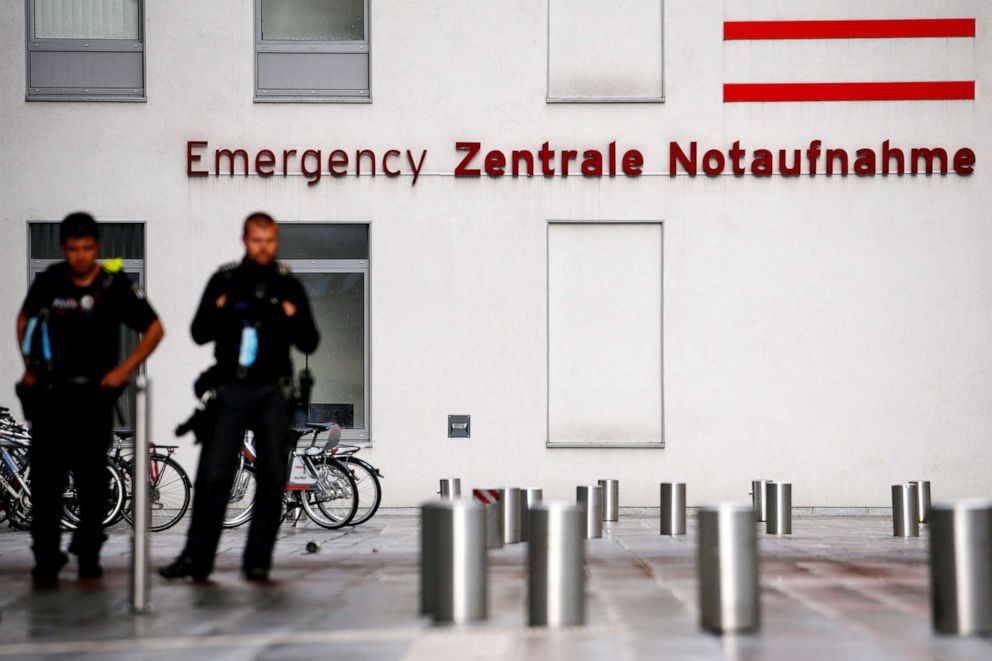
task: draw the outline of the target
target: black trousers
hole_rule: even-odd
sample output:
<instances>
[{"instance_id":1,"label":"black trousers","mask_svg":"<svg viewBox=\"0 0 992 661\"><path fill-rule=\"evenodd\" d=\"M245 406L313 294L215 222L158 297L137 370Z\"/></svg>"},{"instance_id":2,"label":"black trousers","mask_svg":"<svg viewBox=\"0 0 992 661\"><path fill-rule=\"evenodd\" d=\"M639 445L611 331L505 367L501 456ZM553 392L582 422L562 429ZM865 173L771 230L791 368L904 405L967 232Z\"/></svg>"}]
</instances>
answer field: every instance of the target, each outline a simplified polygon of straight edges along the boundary
<instances>
[{"instance_id":1,"label":"black trousers","mask_svg":"<svg viewBox=\"0 0 992 661\"><path fill-rule=\"evenodd\" d=\"M208 574L212 571L224 516L240 456L246 428L253 430L256 455L255 464L257 487L252 517L243 557L242 569L269 569L274 545L281 517L281 507L288 475L288 458L291 447L290 422L290 407L278 386L229 383L222 386L215 403L218 408L215 431L212 437L202 448L195 482L192 516L184 552L192 561L198 572Z\"/></svg>"},{"instance_id":2,"label":"black trousers","mask_svg":"<svg viewBox=\"0 0 992 661\"><path fill-rule=\"evenodd\" d=\"M31 469L30 480L33 516L31 528L36 565L49 567L58 561L61 541L60 521L63 511L63 497L68 481L68 472L72 472L78 498L80 522L69 547L82 558L97 560L104 539L103 520L107 515L110 479L107 468L107 453L111 440L113 420L113 404L119 392L94 386L76 386L66 385L38 393L38 408L34 414L30 460Z\"/></svg>"}]
</instances>

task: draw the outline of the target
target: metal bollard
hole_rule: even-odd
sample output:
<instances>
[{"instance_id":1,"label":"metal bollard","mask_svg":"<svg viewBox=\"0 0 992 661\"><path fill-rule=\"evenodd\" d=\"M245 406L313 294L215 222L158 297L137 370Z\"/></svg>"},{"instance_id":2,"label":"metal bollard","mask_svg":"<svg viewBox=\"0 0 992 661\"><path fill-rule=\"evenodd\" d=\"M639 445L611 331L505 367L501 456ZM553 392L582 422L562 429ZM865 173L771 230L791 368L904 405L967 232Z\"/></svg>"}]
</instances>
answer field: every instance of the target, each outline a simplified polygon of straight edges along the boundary
<instances>
[{"instance_id":1,"label":"metal bollard","mask_svg":"<svg viewBox=\"0 0 992 661\"><path fill-rule=\"evenodd\" d=\"M486 505L486 540L488 549L502 548L504 535L503 530L503 488L487 488L483 489L473 489L473 500Z\"/></svg>"},{"instance_id":2,"label":"metal bollard","mask_svg":"<svg viewBox=\"0 0 992 661\"><path fill-rule=\"evenodd\" d=\"M686 484L679 482L673 483L660 483L660 535L686 535Z\"/></svg>"},{"instance_id":3,"label":"metal bollard","mask_svg":"<svg viewBox=\"0 0 992 661\"><path fill-rule=\"evenodd\" d=\"M421 613L432 617L435 621L462 623L474 620L486 619L488 610L488 565L486 543L486 506L468 500L456 499L448 501L433 501L422 505L421 554Z\"/></svg>"},{"instance_id":4,"label":"metal bollard","mask_svg":"<svg viewBox=\"0 0 992 661\"><path fill-rule=\"evenodd\" d=\"M934 630L940 633L963 635L986 634L992 633L992 501L985 499L965 499L934 503L930 512L930 565L932 617Z\"/></svg>"},{"instance_id":5,"label":"metal bollard","mask_svg":"<svg viewBox=\"0 0 992 661\"><path fill-rule=\"evenodd\" d=\"M438 492L441 500L448 500L461 497L460 478L448 478L440 480L440 487Z\"/></svg>"},{"instance_id":6,"label":"metal bollard","mask_svg":"<svg viewBox=\"0 0 992 661\"><path fill-rule=\"evenodd\" d=\"M929 480L917 480L912 483L917 485L918 491L918 519L919 523L927 523L929 519L929 514L931 507L931 485Z\"/></svg>"},{"instance_id":7,"label":"metal bollard","mask_svg":"<svg viewBox=\"0 0 992 661\"><path fill-rule=\"evenodd\" d=\"M586 513L579 504L553 502L534 504L530 514L531 527L528 554L528 625L557 627L585 624L584 563L584 538Z\"/></svg>"},{"instance_id":8,"label":"metal bollard","mask_svg":"<svg viewBox=\"0 0 992 661\"><path fill-rule=\"evenodd\" d=\"M751 483L751 490L749 494L752 498L752 502L755 515L756 522L766 522L767 516L767 504L765 498L766 485L772 480L753 480Z\"/></svg>"},{"instance_id":9,"label":"metal bollard","mask_svg":"<svg viewBox=\"0 0 992 661\"><path fill-rule=\"evenodd\" d=\"M619 481L614 479L602 479L597 482L603 488L604 508L604 521L613 522L618 521L619 507Z\"/></svg>"},{"instance_id":10,"label":"metal bollard","mask_svg":"<svg viewBox=\"0 0 992 661\"><path fill-rule=\"evenodd\" d=\"M603 537L603 509L604 501L602 496L603 488L598 485L577 486L576 495L577 504L586 510L586 522L585 539L599 538Z\"/></svg>"},{"instance_id":11,"label":"metal bollard","mask_svg":"<svg viewBox=\"0 0 992 661\"><path fill-rule=\"evenodd\" d=\"M504 489L502 503L503 525L503 535L502 540L504 544L513 544L521 542L522 514L521 489L514 487L508 487Z\"/></svg>"},{"instance_id":12,"label":"metal bollard","mask_svg":"<svg viewBox=\"0 0 992 661\"><path fill-rule=\"evenodd\" d=\"M529 529L530 521L529 514L531 509L543 501L543 488L524 488L522 492L521 523L521 541L529 541Z\"/></svg>"},{"instance_id":13,"label":"metal bollard","mask_svg":"<svg viewBox=\"0 0 992 661\"><path fill-rule=\"evenodd\" d=\"M134 458L132 468L132 505L133 525L131 543L130 603L131 611L139 614L149 612L151 608L148 568L150 552L149 528L150 524L149 483L148 473L149 451L148 442L151 425L150 412L151 382L143 376L139 376L136 381L136 386Z\"/></svg>"},{"instance_id":14,"label":"metal bollard","mask_svg":"<svg viewBox=\"0 0 992 661\"><path fill-rule=\"evenodd\" d=\"M895 537L919 537L919 503L918 488L915 482L892 486L893 531Z\"/></svg>"},{"instance_id":15,"label":"metal bollard","mask_svg":"<svg viewBox=\"0 0 992 661\"><path fill-rule=\"evenodd\" d=\"M772 481L766 484L765 500L767 521L766 530L768 534L783 535L792 534L792 499L791 495L792 487L791 483L776 482Z\"/></svg>"},{"instance_id":16,"label":"metal bollard","mask_svg":"<svg viewBox=\"0 0 992 661\"><path fill-rule=\"evenodd\" d=\"M699 508L698 568L701 626L705 630L717 633L724 633L756 631L760 624L760 610L757 545L754 507L744 504L725 503L718 505Z\"/></svg>"}]
</instances>

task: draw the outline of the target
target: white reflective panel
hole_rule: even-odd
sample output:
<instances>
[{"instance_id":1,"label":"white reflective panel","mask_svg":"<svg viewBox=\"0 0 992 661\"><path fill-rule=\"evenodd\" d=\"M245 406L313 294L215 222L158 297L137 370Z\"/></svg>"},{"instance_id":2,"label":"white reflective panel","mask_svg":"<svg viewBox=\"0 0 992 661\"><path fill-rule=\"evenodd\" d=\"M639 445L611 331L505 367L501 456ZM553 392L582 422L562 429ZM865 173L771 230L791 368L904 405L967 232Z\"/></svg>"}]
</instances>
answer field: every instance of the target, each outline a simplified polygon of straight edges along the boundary
<instances>
[{"instance_id":1,"label":"white reflective panel","mask_svg":"<svg viewBox=\"0 0 992 661\"><path fill-rule=\"evenodd\" d=\"M549 0L548 96L554 98L660 98L662 94L662 0Z\"/></svg>"},{"instance_id":2,"label":"white reflective panel","mask_svg":"<svg viewBox=\"0 0 992 661\"><path fill-rule=\"evenodd\" d=\"M263 40L323 41L364 41L365 34L364 0L261 0L261 31Z\"/></svg>"},{"instance_id":3,"label":"white reflective panel","mask_svg":"<svg viewBox=\"0 0 992 661\"><path fill-rule=\"evenodd\" d=\"M550 225L548 239L548 401L549 443L605 445L662 443L662 230L660 224L579 223Z\"/></svg>"},{"instance_id":4,"label":"white reflective panel","mask_svg":"<svg viewBox=\"0 0 992 661\"><path fill-rule=\"evenodd\" d=\"M34 38L42 39L138 39L140 35L139 24L139 7L138 0L34 0Z\"/></svg>"}]
</instances>

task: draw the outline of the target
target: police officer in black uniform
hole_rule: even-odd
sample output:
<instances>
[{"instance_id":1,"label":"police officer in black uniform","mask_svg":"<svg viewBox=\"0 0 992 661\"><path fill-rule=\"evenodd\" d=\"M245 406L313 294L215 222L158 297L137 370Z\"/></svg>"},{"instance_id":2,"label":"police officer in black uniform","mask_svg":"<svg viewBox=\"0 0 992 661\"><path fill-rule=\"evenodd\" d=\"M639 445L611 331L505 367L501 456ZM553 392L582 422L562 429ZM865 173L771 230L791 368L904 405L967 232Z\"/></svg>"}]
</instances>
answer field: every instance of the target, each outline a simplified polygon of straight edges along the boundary
<instances>
[{"instance_id":1,"label":"police officer in black uniform","mask_svg":"<svg viewBox=\"0 0 992 661\"><path fill-rule=\"evenodd\" d=\"M275 539L281 517L281 506L288 473L288 459L292 441L290 433L292 377L290 344L307 354L314 351L320 339L302 283L275 260L278 244L278 227L269 215L255 212L245 220L243 234L246 255L241 262L222 267L209 281L192 324L192 337L198 344L215 343L217 389L215 431L202 447L196 479L192 518L184 550L173 563L158 570L166 578L190 577L204 582L212 571L224 516L246 429L254 431L257 485L253 513L242 562L244 577L251 581L267 581Z\"/></svg>"},{"instance_id":2,"label":"police officer in black uniform","mask_svg":"<svg viewBox=\"0 0 992 661\"><path fill-rule=\"evenodd\" d=\"M108 504L107 453L112 435L114 403L133 372L149 356L164 336L163 327L141 289L108 263L97 262L100 248L98 224L88 213L72 213L60 224L60 242L65 260L51 266L33 281L17 319L17 333L27 368L17 389L32 425L31 466L32 533L35 564L32 575L36 587L57 587L59 571L69 558L60 550L60 521L68 473L71 469L80 506L80 521L69 548L78 556L78 575L81 580L98 579L103 575L98 556L105 537L102 527ZM119 365L121 323L144 334L134 351Z\"/></svg>"}]
</instances>

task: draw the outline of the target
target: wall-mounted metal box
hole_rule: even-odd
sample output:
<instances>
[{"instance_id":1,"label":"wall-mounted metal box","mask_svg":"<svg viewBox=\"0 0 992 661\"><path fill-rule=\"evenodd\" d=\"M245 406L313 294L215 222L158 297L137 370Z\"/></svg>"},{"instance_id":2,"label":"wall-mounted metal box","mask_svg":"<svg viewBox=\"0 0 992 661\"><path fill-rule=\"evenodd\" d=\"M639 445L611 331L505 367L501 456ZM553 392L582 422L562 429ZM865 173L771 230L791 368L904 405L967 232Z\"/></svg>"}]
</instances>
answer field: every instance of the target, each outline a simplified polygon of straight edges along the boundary
<instances>
[{"instance_id":1,"label":"wall-mounted metal box","mask_svg":"<svg viewBox=\"0 0 992 661\"><path fill-rule=\"evenodd\" d=\"M448 438L469 438L471 430L470 415L448 415Z\"/></svg>"}]
</instances>

